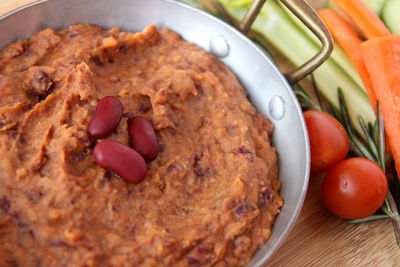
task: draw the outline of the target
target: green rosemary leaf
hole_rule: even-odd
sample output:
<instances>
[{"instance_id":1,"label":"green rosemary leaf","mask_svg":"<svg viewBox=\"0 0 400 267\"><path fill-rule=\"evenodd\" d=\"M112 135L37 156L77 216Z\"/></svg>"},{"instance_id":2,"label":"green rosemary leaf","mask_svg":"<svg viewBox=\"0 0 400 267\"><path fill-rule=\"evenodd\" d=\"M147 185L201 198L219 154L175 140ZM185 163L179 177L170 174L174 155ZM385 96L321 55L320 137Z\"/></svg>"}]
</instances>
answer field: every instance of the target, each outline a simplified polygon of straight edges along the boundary
<instances>
[{"instance_id":1,"label":"green rosemary leaf","mask_svg":"<svg viewBox=\"0 0 400 267\"><path fill-rule=\"evenodd\" d=\"M343 125L343 121L339 113L339 111L332 103L328 102L327 104L328 108L326 109L328 109L328 113L329 113Z\"/></svg>"},{"instance_id":2,"label":"green rosemary leaf","mask_svg":"<svg viewBox=\"0 0 400 267\"><path fill-rule=\"evenodd\" d=\"M379 214L375 215L372 215L368 217L360 219L350 220L346 221L351 224L355 224L367 222L381 219L385 219L390 218L390 216L386 214Z\"/></svg>"},{"instance_id":3,"label":"green rosemary leaf","mask_svg":"<svg viewBox=\"0 0 400 267\"><path fill-rule=\"evenodd\" d=\"M311 109L316 110L322 111L321 110L320 106L317 105L311 97L299 84L295 84L293 87L293 91L294 91L299 102L303 110L307 110Z\"/></svg>"},{"instance_id":4,"label":"green rosemary leaf","mask_svg":"<svg viewBox=\"0 0 400 267\"><path fill-rule=\"evenodd\" d=\"M364 144L362 141L360 141L356 134L354 126L349 115L349 114L346 102L343 94L341 88L339 88L338 91L338 95L340 106L340 112L342 119L341 123L342 123L348 134L350 140L356 149L356 153L360 154L364 157L369 159L375 162L377 161L377 159L369 150Z\"/></svg>"},{"instance_id":5,"label":"green rosemary leaf","mask_svg":"<svg viewBox=\"0 0 400 267\"><path fill-rule=\"evenodd\" d=\"M373 139L376 145L378 142L378 133L379 131L377 122L375 121L373 125L370 123L367 125L369 126L369 130Z\"/></svg>"},{"instance_id":6,"label":"green rosemary leaf","mask_svg":"<svg viewBox=\"0 0 400 267\"><path fill-rule=\"evenodd\" d=\"M379 103L377 103L377 109L378 127L379 131L378 134L378 139L377 146L378 144L379 161L381 162L381 166L382 170L386 173L385 154L385 146L386 146L385 142L385 138L384 123L382 114L380 108Z\"/></svg>"},{"instance_id":7,"label":"green rosemary leaf","mask_svg":"<svg viewBox=\"0 0 400 267\"><path fill-rule=\"evenodd\" d=\"M372 156L373 156L374 160L374 162L378 162L379 161L378 165L382 165L380 163L380 158L378 155L377 147L376 144L370 134L364 121L360 115L358 117L359 124L361 125L362 130L364 134L365 139L369 147L369 151Z\"/></svg>"},{"instance_id":8,"label":"green rosemary leaf","mask_svg":"<svg viewBox=\"0 0 400 267\"><path fill-rule=\"evenodd\" d=\"M382 203L381 209L384 213L389 215L390 217L391 212L392 214L388 198L388 196L386 196L386 197L383 204Z\"/></svg>"},{"instance_id":9,"label":"green rosemary leaf","mask_svg":"<svg viewBox=\"0 0 400 267\"><path fill-rule=\"evenodd\" d=\"M398 212L400 212L400 183L399 179L397 175L396 169L393 166L392 171L392 179L388 179L390 188L397 206Z\"/></svg>"},{"instance_id":10,"label":"green rosemary leaf","mask_svg":"<svg viewBox=\"0 0 400 267\"><path fill-rule=\"evenodd\" d=\"M373 138L374 125L370 122L368 122L368 125L367 125L369 133L370 133Z\"/></svg>"},{"instance_id":11,"label":"green rosemary leaf","mask_svg":"<svg viewBox=\"0 0 400 267\"><path fill-rule=\"evenodd\" d=\"M349 135L355 136L355 130L350 117L345 99L341 88L338 88L338 96L340 107L340 112L343 120L344 126L347 131Z\"/></svg>"},{"instance_id":12,"label":"green rosemary leaf","mask_svg":"<svg viewBox=\"0 0 400 267\"><path fill-rule=\"evenodd\" d=\"M374 156L358 138L354 136L354 133L351 137L350 135L349 137L351 141L360 152L362 156L366 158L371 160L372 161L377 162L377 158L374 157Z\"/></svg>"},{"instance_id":13,"label":"green rosemary leaf","mask_svg":"<svg viewBox=\"0 0 400 267\"><path fill-rule=\"evenodd\" d=\"M322 96L319 89L315 79L314 74L311 74L311 76L312 86L320 107L321 107L320 110L324 112L326 112L324 105L323 106Z\"/></svg>"}]
</instances>

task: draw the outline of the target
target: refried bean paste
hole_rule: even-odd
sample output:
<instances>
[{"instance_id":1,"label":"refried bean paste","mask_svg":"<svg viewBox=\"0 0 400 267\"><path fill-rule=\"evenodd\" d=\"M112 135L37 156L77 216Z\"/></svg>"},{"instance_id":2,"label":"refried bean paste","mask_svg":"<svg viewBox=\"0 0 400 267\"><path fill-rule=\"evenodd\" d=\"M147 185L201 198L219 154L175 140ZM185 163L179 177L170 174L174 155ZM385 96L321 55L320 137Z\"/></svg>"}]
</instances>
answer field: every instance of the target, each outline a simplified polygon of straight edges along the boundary
<instances>
[{"instance_id":1,"label":"refried bean paste","mask_svg":"<svg viewBox=\"0 0 400 267\"><path fill-rule=\"evenodd\" d=\"M205 51L183 40L180 36L165 28L159 30L154 26L148 26L143 32L131 33L113 29L107 31L90 25L75 25L59 32L47 29L40 32L27 41L19 41L9 46L0 55L0 266L177 266L200 265L229 266L244 265L270 236L272 224L283 202L277 193L281 185L278 179L277 155L270 143L273 127L264 116L259 114L247 99L246 92L229 69ZM124 114L118 128L107 138L130 146L127 124L128 117L139 115L151 120L161 148L158 157L148 165L148 172L143 182L136 185L128 183L97 165L94 160L93 149L96 141L87 135L87 126L100 99L108 95L117 97L123 105Z\"/></svg>"}]
</instances>

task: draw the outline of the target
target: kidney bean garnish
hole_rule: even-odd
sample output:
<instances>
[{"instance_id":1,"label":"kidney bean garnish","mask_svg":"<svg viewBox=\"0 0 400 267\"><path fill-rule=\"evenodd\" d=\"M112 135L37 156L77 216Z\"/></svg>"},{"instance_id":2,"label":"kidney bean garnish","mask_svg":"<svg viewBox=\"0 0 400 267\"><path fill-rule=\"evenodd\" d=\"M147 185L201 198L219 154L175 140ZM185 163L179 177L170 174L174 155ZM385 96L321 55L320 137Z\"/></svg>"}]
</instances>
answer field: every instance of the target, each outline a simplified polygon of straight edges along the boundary
<instances>
[{"instance_id":1,"label":"kidney bean garnish","mask_svg":"<svg viewBox=\"0 0 400 267\"><path fill-rule=\"evenodd\" d=\"M122 117L123 112L123 108L122 104L119 99L113 96L106 96L101 99L97 105L95 113L90 122L88 126L88 133L93 137L98 139L107 137L118 125Z\"/></svg>"},{"instance_id":2,"label":"kidney bean garnish","mask_svg":"<svg viewBox=\"0 0 400 267\"><path fill-rule=\"evenodd\" d=\"M128 129L132 144L132 147L142 155L146 161L150 161L154 160L157 156L159 152L159 146L156 135L151 123L145 118L141 116L134 116L128 120Z\"/></svg>"},{"instance_id":3,"label":"kidney bean garnish","mask_svg":"<svg viewBox=\"0 0 400 267\"><path fill-rule=\"evenodd\" d=\"M115 141L109 140L103 140L96 145L94 149L94 157L98 165L105 169L113 172L128 182L136 184L142 182L146 175L147 169L147 165L145 161L141 155L130 147Z\"/></svg>"}]
</instances>

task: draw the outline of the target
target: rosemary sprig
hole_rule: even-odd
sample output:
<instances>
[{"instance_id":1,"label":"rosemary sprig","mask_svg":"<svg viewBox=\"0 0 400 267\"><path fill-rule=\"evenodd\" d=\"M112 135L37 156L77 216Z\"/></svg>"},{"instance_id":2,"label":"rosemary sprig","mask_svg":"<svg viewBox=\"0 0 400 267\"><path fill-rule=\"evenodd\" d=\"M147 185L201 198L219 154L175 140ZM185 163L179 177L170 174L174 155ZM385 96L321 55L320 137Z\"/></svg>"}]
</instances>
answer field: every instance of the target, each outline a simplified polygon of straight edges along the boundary
<instances>
[{"instance_id":1,"label":"rosemary sprig","mask_svg":"<svg viewBox=\"0 0 400 267\"><path fill-rule=\"evenodd\" d=\"M314 93L317 99L321 111L326 112L326 109L323 103L323 98L318 88L317 83L315 79L315 77L313 73L311 73L310 76L311 76L311 80L312 88L314 89Z\"/></svg>"},{"instance_id":2,"label":"rosemary sprig","mask_svg":"<svg viewBox=\"0 0 400 267\"><path fill-rule=\"evenodd\" d=\"M354 224L362 223L377 220L390 218L390 216L386 214L375 214L368 217L360 219L357 219L349 221L347 222Z\"/></svg>"},{"instance_id":3,"label":"rosemary sprig","mask_svg":"<svg viewBox=\"0 0 400 267\"><path fill-rule=\"evenodd\" d=\"M386 174L386 166L391 159L391 156L386 156L385 145L385 138L384 123L379 104L377 106L377 121L373 124L366 125L361 116L358 116L358 120L363 132L362 136L357 134L354 126L349 114L348 108L341 88L338 88L338 98L340 105L339 109L328 103L328 110L344 127L349 137L350 145L352 152L358 156L370 159L379 165ZM394 170L392 179L388 179L390 187L384 202L381 207L382 214L374 214L365 218L354 220L347 221L352 224L390 218L392 222L398 246L400 246L400 217L398 207L400 207L400 183ZM319 105L314 102L304 89L302 91L298 87L294 88L296 95L301 95L298 98L300 104L308 109L314 108L315 106L322 107L324 102L318 97ZM395 193L396 198L393 198L391 190ZM314 88L318 93L318 89L314 82ZM322 110L322 108L315 108L318 110Z\"/></svg>"},{"instance_id":4,"label":"rosemary sprig","mask_svg":"<svg viewBox=\"0 0 400 267\"><path fill-rule=\"evenodd\" d=\"M310 109L317 110L321 111L321 106L320 106L314 102L314 101L310 96L299 84L295 84L293 87L293 90L303 110L308 110Z\"/></svg>"},{"instance_id":5,"label":"rosemary sprig","mask_svg":"<svg viewBox=\"0 0 400 267\"><path fill-rule=\"evenodd\" d=\"M378 126L367 127L361 117L357 117L362 128L364 134L363 138L356 135L354 131L352 131L352 123L349 116L346 103L341 89L339 87L338 95L343 117L348 118L345 123L344 126L349 136L350 141L354 143L364 157L376 162L386 174L385 147L385 136L383 118L380 110L379 103L377 106L377 113L378 121L374 123ZM396 221L400 220L396 205L393 200L390 190L389 190L386 198L381 208L385 216L372 215L363 219L347 221L350 223L357 223L375 220L381 218L390 218ZM400 227L395 227L396 232L400 232ZM378 129L377 133L373 131L376 127ZM376 138L372 137L376 134ZM396 238L398 238L398 234L396 234Z\"/></svg>"},{"instance_id":6,"label":"rosemary sprig","mask_svg":"<svg viewBox=\"0 0 400 267\"><path fill-rule=\"evenodd\" d=\"M392 159L391 155L386 155L385 146L385 135L383 119L379 105L377 105L377 121L373 124L366 124L362 117L358 115L358 122L363 130L363 135L358 135L349 114L348 108L341 88L338 88L338 97L340 108L336 108L328 102L322 101L322 97L319 93L318 87L313 83L314 89L317 95L318 105L300 85L295 85L293 89L303 109L309 109L324 110L336 118L344 127L348 135L350 143L350 148L352 153L358 156L370 159L379 165L386 174L386 166ZM365 218L356 220L349 220L348 223L358 223L388 218L392 219L394 228L399 246L400 242L399 236L400 232L400 219L398 207L400 207L400 183L394 170L393 179L388 179L391 190L394 192L396 198L393 198L391 191L389 190L386 198L381 208L382 214L375 214ZM328 107L324 108L324 102Z\"/></svg>"}]
</instances>

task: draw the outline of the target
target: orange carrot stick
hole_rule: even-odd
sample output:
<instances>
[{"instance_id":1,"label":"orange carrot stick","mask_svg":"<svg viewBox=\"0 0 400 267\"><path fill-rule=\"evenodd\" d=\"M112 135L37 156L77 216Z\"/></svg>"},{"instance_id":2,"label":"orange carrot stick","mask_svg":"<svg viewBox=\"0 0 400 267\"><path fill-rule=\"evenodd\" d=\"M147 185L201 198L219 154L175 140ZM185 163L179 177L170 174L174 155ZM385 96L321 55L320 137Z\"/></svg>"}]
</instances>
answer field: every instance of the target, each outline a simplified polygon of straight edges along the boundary
<instances>
[{"instance_id":1,"label":"orange carrot stick","mask_svg":"<svg viewBox=\"0 0 400 267\"><path fill-rule=\"evenodd\" d=\"M380 18L361 0L332 0L335 5L344 13L348 16L350 20L354 23L366 39L370 39L376 37L388 36L390 32Z\"/></svg>"},{"instance_id":2,"label":"orange carrot stick","mask_svg":"<svg viewBox=\"0 0 400 267\"><path fill-rule=\"evenodd\" d=\"M365 42L360 45L363 58L372 82L373 87L381 108L391 152L392 152L397 172L400 173L400 77L400 35L392 35L372 39Z\"/></svg>"},{"instance_id":3,"label":"orange carrot stick","mask_svg":"<svg viewBox=\"0 0 400 267\"><path fill-rule=\"evenodd\" d=\"M370 78L363 59L361 54L360 45L362 41L359 37L355 31L347 21L342 17L338 13L331 9L321 9L318 13L332 34L334 38L339 44L341 46L352 62L361 78L365 87L372 106L375 111L376 107L376 97L371 83Z\"/></svg>"}]
</instances>

